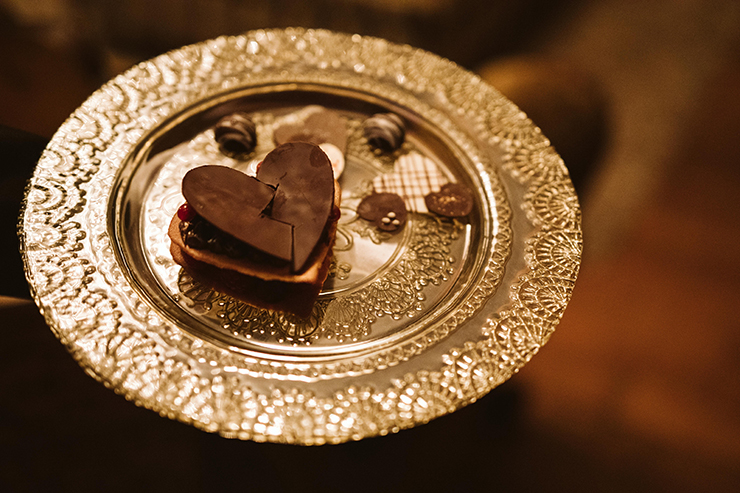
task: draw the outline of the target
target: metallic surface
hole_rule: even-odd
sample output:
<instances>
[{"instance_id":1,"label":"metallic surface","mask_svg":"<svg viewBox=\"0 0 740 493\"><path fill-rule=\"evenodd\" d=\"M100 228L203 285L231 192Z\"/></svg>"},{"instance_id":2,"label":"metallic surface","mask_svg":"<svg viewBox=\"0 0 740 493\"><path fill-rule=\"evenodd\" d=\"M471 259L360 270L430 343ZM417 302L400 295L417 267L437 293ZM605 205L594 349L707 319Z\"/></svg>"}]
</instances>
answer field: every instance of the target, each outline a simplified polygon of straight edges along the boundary
<instances>
[{"instance_id":1,"label":"metallic surface","mask_svg":"<svg viewBox=\"0 0 740 493\"><path fill-rule=\"evenodd\" d=\"M41 158L29 187L20 226L25 267L32 293L51 328L88 373L131 401L167 416L228 437L303 444L336 443L395 431L423 423L476 400L519 370L549 338L569 300L581 260L580 208L565 166L548 141L520 110L473 74L427 52L373 38L309 30L256 31L188 46L135 66L94 93L59 129ZM182 199L178 186L185 171L199 164L228 164L249 173L271 146L272 127L287 114L308 104L322 104L338 112L350 128L345 170L341 178L342 212L331 275L310 319L304 320L253 308L195 283L170 258L165 228ZM378 111L398 112L408 123L406 144L397 153L418 152L432 159L451 180L465 183L475 191L476 207L465 221L446 220L430 214L413 214L399 235L380 234L354 214L373 177L393 171L393 157L372 150L362 136L361 120ZM241 163L218 154L211 127L220 117L238 109L253 113L259 142L252 159Z\"/></svg>"}]
</instances>

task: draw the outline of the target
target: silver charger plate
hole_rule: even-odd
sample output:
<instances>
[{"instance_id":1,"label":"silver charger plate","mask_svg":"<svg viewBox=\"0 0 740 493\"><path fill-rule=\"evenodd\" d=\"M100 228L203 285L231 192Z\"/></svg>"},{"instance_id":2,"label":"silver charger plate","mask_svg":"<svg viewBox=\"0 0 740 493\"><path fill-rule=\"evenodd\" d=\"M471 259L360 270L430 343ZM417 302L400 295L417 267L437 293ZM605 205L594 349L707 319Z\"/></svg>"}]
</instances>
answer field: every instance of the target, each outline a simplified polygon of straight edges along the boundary
<instances>
[{"instance_id":1,"label":"silver charger plate","mask_svg":"<svg viewBox=\"0 0 740 493\"><path fill-rule=\"evenodd\" d=\"M540 130L513 104L475 75L428 52L379 39L319 30L290 29L256 31L187 46L139 64L101 87L61 126L42 155L28 188L20 226L23 256L31 293L54 333L89 374L138 405L225 437L302 444L338 443L396 431L429 421L475 401L518 371L547 342L568 303L578 271L582 248L579 204L565 165ZM330 275L309 319L255 308L195 282L171 259L166 229L182 199L179 184L185 171L201 164L224 164L250 173L261 157L273 147L271 131L292 113L315 103L337 112L349 128L345 170L341 176L342 208ZM462 219L451 219L415 211L400 234L384 234L356 215L357 203L372 190L372 179L395 172L403 155L429 161L450 181L463 183L474 192L474 212ZM221 156L213 140L213 124L222 116L238 110L249 112L257 124L259 145L245 161ZM390 154L374 150L362 136L362 121L376 112L395 112L408 122L404 147Z\"/></svg>"}]
</instances>

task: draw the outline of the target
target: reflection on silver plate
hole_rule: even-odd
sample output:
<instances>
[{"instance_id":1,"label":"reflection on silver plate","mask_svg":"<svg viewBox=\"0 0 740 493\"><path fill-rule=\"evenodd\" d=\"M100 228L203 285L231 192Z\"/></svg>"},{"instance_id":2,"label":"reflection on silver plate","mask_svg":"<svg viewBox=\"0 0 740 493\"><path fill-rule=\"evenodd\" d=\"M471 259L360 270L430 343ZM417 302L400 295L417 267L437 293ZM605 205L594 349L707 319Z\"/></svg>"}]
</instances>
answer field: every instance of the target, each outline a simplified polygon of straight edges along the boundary
<instances>
[{"instance_id":1,"label":"reflection on silver plate","mask_svg":"<svg viewBox=\"0 0 740 493\"><path fill-rule=\"evenodd\" d=\"M55 334L92 376L139 405L226 437L305 444L336 443L395 431L423 423L478 399L520 369L550 337L568 302L579 267L581 251L580 210L564 164L543 135L521 111L476 76L430 53L378 39L311 30L293 29L250 32L187 46L136 66L97 90L59 129L40 160L28 190L21 228L26 273L35 299ZM309 320L254 308L196 283L170 258L166 227L181 201L179 183L186 170L205 163L230 165L248 172L272 146L272 130L288 113L316 103L336 111L349 127L345 170L341 177L342 213L330 276ZM475 211L460 221L414 212L400 235L383 234L355 215L358 202L371 191L373 178L394 172L396 157L418 154L432 161L449 181L463 182L475 192ZM218 118L236 110L248 111L257 123L258 146L248 160L236 161L218 154L211 127ZM361 134L362 119L379 111L396 112L409 123L404 147L388 155L372 150Z\"/></svg>"}]
</instances>

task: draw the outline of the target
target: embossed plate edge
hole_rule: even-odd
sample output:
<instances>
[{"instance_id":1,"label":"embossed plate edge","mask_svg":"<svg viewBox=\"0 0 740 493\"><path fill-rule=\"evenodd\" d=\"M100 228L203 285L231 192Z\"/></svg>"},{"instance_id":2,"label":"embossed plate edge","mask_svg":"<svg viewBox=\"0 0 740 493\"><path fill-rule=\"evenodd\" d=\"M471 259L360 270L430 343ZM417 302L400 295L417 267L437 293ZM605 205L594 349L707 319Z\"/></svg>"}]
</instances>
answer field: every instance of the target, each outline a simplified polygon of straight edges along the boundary
<instances>
[{"instance_id":1,"label":"embossed plate edge","mask_svg":"<svg viewBox=\"0 0 740 493\"><path fill-rule=\"evenodd\" d=\"M42 156L27 193L20 226L22 253L32 295L55 334L89 374L131 401L166 416L227 437L301 444L337 443L393 432L426 422L474 401L516 373L548 341L570 298L579 267L582 248L579 204L564 164L542 133L518 108L476 76L428 52L374 38L338 34L319 30L290 29L257 31L188 46L142 63L109 82L93 95L61 126ZM99 247L97 258L113 258L106 231L83 229L82 223L96 221L107 206L106 195L97 192L111 182L123 157L117 149L132 147L148 129L191 102L243 84L244 79L234 75L236 67L249 69L256 79L278 67L331 71L341 69L395 84L434 107L452 114L489 153L501 155L501 165L492 171L505 179L508 194L517 194L511 214L526 219L527 229L512 232L512 251L521 268L510 262L501 289L508 290L508 301L458 346L446 349L438 363L376 385L344 385L327 395L290 385L274 385L266 392L254 387L233 368L210 369L208 344L169 325L135 297L111 298L106 283L126 283L114 265L91 261L84 248ZM163 334L190 348L189 352L176 350L164 342Z\"/></svg>"}]
</instances>

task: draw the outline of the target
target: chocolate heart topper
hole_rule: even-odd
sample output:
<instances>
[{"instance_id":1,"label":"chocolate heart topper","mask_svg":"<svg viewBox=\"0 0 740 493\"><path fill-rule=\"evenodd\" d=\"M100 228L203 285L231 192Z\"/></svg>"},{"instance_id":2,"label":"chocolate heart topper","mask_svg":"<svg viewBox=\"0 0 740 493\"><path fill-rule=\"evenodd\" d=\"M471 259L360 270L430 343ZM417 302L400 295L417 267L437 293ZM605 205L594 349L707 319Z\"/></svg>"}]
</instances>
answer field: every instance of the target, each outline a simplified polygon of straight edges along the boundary
<instances>
[{"instance_id":1,"label":"chocolate heart topper","mask_svg":"<svg viewBox=\"0 0 740 493\"><path fill-rule=\"evenodd\" d=\"M303 268L323 234L334 204L334 180L331 164L327 156L317 145L301 142L292 142L278 146L266 156L254 177L228 167L212 165L202 166L189 171L182 180L182 192L187 202L197 214L217 228L254 248L291 264L292 272L298 272Z\"/></svg>"}]
</instances>

